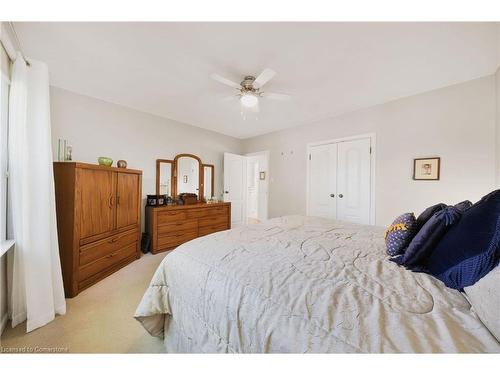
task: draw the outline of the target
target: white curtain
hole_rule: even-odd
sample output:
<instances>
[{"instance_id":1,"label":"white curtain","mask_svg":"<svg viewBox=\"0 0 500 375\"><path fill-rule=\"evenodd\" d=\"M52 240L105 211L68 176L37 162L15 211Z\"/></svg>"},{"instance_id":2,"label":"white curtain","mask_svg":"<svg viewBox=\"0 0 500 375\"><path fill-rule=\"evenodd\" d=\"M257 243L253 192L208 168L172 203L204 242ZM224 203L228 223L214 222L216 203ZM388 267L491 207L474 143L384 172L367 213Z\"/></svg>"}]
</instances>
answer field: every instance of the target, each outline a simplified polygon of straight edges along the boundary
<instances>
[{"instance_id":1,"label":"white curtain","mask_svg":"<svg viewBox=\"0 0 500 375\"><path fill-rule=\"evenodd\" d=\"M13 327L27 319L27 333L53 320L56 314L64 314L66 309L59 255L56 222L54 185L52 163L49 88L48 70L46 64L31 59L29 67L19 54L13 65L9 102L9 191L10 235L16 242L15 249L9 256L9 273L11 282L9 284L9 311Z\"/></svg>"}]
</instances>

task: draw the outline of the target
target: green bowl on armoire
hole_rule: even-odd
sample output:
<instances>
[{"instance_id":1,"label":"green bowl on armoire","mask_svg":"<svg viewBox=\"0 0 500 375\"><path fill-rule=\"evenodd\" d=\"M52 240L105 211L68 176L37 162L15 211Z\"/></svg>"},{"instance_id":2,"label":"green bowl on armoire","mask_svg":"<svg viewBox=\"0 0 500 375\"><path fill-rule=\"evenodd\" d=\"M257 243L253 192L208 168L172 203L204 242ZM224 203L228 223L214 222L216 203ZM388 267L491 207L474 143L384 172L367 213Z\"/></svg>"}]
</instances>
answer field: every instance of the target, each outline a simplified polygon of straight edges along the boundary
<instances>
[{"instance_id":1,"label":"green bowl on armoire","mask_svg":"<svg viewBox=\"0 0 500 375\"><path fill-rule=\"evenodd\" d=\"M107 166L111 166L114 160L108 157L104 157L102 156L98 158L98 164L100 165Z\"/></svg>"}]
</instances>

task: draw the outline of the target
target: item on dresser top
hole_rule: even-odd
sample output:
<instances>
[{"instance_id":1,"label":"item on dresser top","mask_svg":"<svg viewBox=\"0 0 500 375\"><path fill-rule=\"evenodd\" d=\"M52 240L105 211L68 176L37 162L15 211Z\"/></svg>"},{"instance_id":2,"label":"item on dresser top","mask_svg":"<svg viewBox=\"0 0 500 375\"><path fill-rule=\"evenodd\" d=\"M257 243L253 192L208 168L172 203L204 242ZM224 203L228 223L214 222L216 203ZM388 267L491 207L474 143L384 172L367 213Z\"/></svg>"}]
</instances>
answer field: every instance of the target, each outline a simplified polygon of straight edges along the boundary
<instances>
[{"instance_id":1,"label":"item on dresser top","mask_svg":"<svg viewBox=\"0 0 500 375\"><path fill-rule=\"evenodd\" d=\"M98 158L98 164L100 165L107 166L111 166L114 160L108 157L107 157L102 156Z\"/></svg>"},{"instance_id":2,"label":"item on dresser top","mask_svg":"<svg viewBox=\"0 0 500 375\"><path fill-rule=\"evenodd\" d=\"M180 195L179 193L179 198L185 205L194 204L198 203L198 197L196 194L192 193L181 193Z\"/></svg>"},{"instance_id":3,"label":"item on dresser top","mask_svg":"<svg viewBox=\"0 0 500 375\"><path fill-rule=\"evenodd\" d=\"M59 249L66 297L73 297L83 290L140 257L140 229L142 172L138 170L123 169L104 167L92 164L69 162L54 162L54 173Z\"/></svg>"},{"instance_id":4,"label":"item on dresser top","mask_svg":"<svg viewBox=\"0 0 500 375\"><path fill-rule=\"evenodd\" d=\"M166 204L166 199L167 199L166 195L147 195L147 206L158 206Z\"/></svg>"},{"instance_id":5,"label":"item on dresser top","mask_svg":"<svg viewBox=\"0 0 500 375\"><path fill-rule=\"evenodd\" d=\"M465 287L464 289L467 296L476 313L484 324L492 333L496 338L496 339L500 341L500 266L497 266L485 276L471 286Z\"/></svg>"},{"instance_id":6,"label":"item on dresser top","mask_svg":"<svg viewBox=\"0 0 500 375\"><path fill-rule=\"evenodd\" d=\"M430 218L412 239L404 253L398 257L390 259L396 263L414 271L426 272L425 262L432 253L435 248L448 229L459 220L462 212L460 209L454 206L449 206L433 214Z\"/></svg>"},{"instance_id":7,"label":"item on dresser top","mask_svg":"<svg viewBox=\"0 0 500 375\"><path fill-rule=\"evenodd\" d=\"M498 264L500 257L500 190L496 190L484 197L478 202L464 212L459 222L449 230L436 247L427 261L427 268L430 274L442 281L449 287L460 290L475 283L489 272Z\"/></svg>"},{"instance_id":8,"label":"item on dresser top","mask_svg":"<svg viewBox=\"0 0 500 375\"><path fill-rule=\"evenodd\" d=\"M416 219L414 213L406 213L397 217L385 232L385 241L387 249L387 254L391 256L395 256L403 253L413 237L414 237L417 231Z\"/></svg>"},{"instance_id":9,"label":"item on dresser top","mask_svg":"<svg viewBox=\"0 0 500 375\"><path fill-rule=\"evenodd\" d=\"M117 167L120 168L127 168L127 162L124 160L118 160L117 163Z\"/></svg>"}]
</instances>

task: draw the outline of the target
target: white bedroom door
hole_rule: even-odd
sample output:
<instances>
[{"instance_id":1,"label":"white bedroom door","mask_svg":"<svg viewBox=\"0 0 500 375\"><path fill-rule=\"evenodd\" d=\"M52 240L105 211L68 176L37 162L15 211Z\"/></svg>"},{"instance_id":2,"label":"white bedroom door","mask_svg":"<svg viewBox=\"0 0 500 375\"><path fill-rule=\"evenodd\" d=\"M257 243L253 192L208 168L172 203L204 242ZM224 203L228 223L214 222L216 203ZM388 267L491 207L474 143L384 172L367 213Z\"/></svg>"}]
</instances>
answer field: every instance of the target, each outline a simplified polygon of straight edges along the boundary
<instances>
[{"instance_id":1,"label":"white bedroom door","mask_svg":"<svg viewBox=\"0 0 500 375\"><path fill-rule=\"evenodd\" d=\"M335 219L336 217L336 186L337 164L337 144L329 144L325 145L321 145L310 148L309 157L309 215Z\"/></svg>"},{"instance_id":2,"label":"white bedroom door","mask_svg":"<svg viewBox=\"0 0 500 375\"><path fill-rule=\"evenodd\" d=\"M341 141L309 147L308 174L308 215L364 224L370 224L371 204L371 138L361 138L352 140Z\"/></svg>"},{"instance_id":3,"label":"white bedroom door","mask_svg":"<svg viewBox=\"0 0 500 375\"><path fill-rule=\"evenodd\" d=\"M338 147L337 190L338 191L337 208L337 219L340 220L364 224L370 224L370 201L371 169L370 138L365 138L346 142L339 142Z\"/></svg>"},{"instance_id":4,"label":"white bedroom door","mask_svg":"<svg viewBox=\"0 0 500 375\"><path fill-rule=\"evenodd\" d=\"M244 215L246 211L245 205L246 167L246 157L240 155L228 153L224 153L224 201L231 202L231 227L235 227L244 223Z\"/></svg>"}]
</instances>

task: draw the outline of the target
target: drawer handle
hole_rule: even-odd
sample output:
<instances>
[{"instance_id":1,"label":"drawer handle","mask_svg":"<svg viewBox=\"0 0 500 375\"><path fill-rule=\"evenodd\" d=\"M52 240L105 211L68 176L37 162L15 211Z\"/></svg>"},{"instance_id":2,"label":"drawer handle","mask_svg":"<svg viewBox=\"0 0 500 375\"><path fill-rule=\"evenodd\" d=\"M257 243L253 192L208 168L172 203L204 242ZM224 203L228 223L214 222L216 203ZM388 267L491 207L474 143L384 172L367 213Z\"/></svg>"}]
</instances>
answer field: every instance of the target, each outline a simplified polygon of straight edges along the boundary
<instances>
[{"instance_id":1,"label":"drawer handle","mask_svg":"<svg viewBox=\"0 0 500 375\"><path fill-rule=\"evenodd\" d=\"M111 244L116 242L118 239L119 238L115 238L111 239L107 242Z\"/></svg>"}]
</instances>

